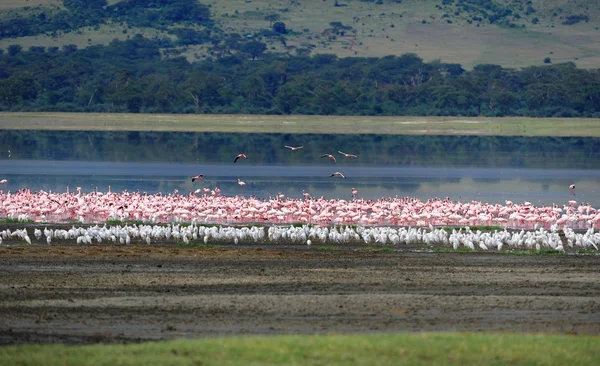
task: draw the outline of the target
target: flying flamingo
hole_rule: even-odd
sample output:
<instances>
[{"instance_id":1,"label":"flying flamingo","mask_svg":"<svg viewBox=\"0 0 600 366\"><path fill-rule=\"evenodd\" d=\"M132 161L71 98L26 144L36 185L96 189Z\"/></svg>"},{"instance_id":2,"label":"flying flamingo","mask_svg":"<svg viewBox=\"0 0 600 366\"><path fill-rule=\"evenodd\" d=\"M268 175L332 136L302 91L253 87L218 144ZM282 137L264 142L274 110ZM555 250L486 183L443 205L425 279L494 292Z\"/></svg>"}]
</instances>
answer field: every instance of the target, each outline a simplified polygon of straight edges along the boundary
<instances>
[{"instance_id":1,"label":"flying flamingo","mask_svg":"<svg viewBox=\"0 0 600 366\"><path fill-rule=\"evenodd\" d=\"M575 184L571 184L569 187L570 193L574 195L575 195L574 191L575 187Z\"/></svg>"},{"instance_id":2,"label":"flying flamingo","mask_svg":"<svg viewBox=\"0 0 600 366\"><path fill-rule=\"evenodd\" d=\"M8 182L7 179L2 179L1 181L0 179L0 184L6 184Z\"/></svg>"},{"instance_id":3,"label":"flying flamingo","mask_svg":"<svg viewBox=\"0 0 600 366\"><path fill-rule=\"evenodd\" d=\"M238 179L238 184L242 187L246 185L246 183L242 181L238 178L237 181Z\"/></svg>"},{"instance_id":4,"label":"flying flamingo","mask_svg":"<svg viewBox=\"0 0 600 366\"><path fill-rule=\"evenodd\" d=\"M336 159L333 155L329 154L324 154L319 157L321 158L328 157L330 159L335 163L336 163Z\"/></svg>"},{"instance_id":5,"label":"flying flamingo","mask_svg":"<svg viewBox=\"0 0 600 366\"><path fill-rule=\"evenodd\" d=\"M341 152L343 151L339 151L337 152L343 155L347 158L357 158L357 155L347 153Z\"/></svg>"},{"instance_id":6,"label":"flying flamingo","mask_svg":"<svg viewBox=\"0 0 600 366\"><path fill-rule=\"evenodd\" d=\"M291 151L295 151L303 148L303 146L299 146L295 147L287 145L286 145L283 147L290 149Z\"/></svg>"},{"instance_id":7,"label":"flying flamingo","mask_svg":"<svg viewBox=\"0 0 600 366\"><path fill-rule=\"evenodd\" d=\"M191 181L194 182L196 180L202 180L200 181L205 182L203 178L203 174L199 174L199 175L192 177L191 176Z\"/></svg>"},{"instance_id":8,"label":"flying flamingo","mask_svg":"<svg viewBox=\"0 0 600 366\"><path fill-rule=\"evenodd\" d=\"M243 159L247 159L247 156L245 154L241 153L242 154L239 154L235 157L234 162L235 163L236 163L238 159L243 158Z\"/></svg>"},{"instance_id":9,"label":"flying flamingo","mask_svg":"<svg viewBox=\"0 0 600 366\"><path fill-rule=\"evenodd\" d=\"M345 179L345 177L342 173L338 172L335 172L331 174L330 177L339 176L340 176L340 177Z\"/></svg>"}]
</instances>

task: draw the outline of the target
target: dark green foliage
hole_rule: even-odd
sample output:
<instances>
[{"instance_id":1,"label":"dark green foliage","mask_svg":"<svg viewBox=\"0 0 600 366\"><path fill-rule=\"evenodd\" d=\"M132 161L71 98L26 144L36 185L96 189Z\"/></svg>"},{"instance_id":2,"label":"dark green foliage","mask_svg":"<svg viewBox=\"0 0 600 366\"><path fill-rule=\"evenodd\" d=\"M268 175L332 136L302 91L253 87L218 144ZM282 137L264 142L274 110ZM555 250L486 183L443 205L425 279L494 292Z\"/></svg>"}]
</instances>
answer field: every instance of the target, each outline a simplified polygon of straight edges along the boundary
<instances>
[{"instance_id":1,"label":"dark green foliage","mask_svg":"<svg viewBox=\"0 0 600 366\"><path fill-rule=\"evenodd\" d=\"M106 0L64 0L65 10L55 11L51 13L46 12L30 15L26 17L19 16L0 23L0 38L30 36L45 33L54 33L58 31L74 31L83 27L103 24L108 21L126 23L130 26L149 27L166 30L168 26L176 24L189 24L211 26L210 14L208 8L195 1L181 0L126 0L107 6Z\"/></svg>"},{"instance_id":2,"label":"dark green foliage","mask_svg":"<svg viewBox=\"0 0 600 366\"><path fill-rule=\"evenodd\" d=\"M241 51L250 55L253 60L256 58L261 56L267 48L266 44L257 41L253 41L243 45L241 48Z\"/></svg>"},{"instance_id":3,"label":"dark green foliage","mask_svg":"<svg viewBox=\"0 0 600 366\"><path fill-rule=\"evenodd\" d=\"M8 46L7 51L9 56L14 56L21 52L22 50L22 46L17 44L13 44L13 45Z\"/></svg>"},{"instance_id":4,"label":"dark green foliage","mask_svg":"<svg viewBox=\"0 0 600 366\"><path fill-rule=\"evenodd\" d=\"M274 31L278 33L283 34L287 33L287 31L285 23L279 21L274 23L272 28L273 30Z\"/></svg>"},{"instance_id":5,"label":"dark green foliage","mask_svg":"<svg viewBox=\"0 0 600 366\"><path fill-rule=\"evenodd\" d=\"M224 37L214 46L214 59L193 63L178 55L182 50L173 48L175 42L184 45L210 40L214 43L209 30L201 31L183 27L175 31L179 40L148 39L138 35L127 41L114 41L106 46L95 46L79 49L74 45L65 45L61 49L33 47L26 51L17 45L10 46L5 54L0 54L0 110L25 111L68 111L190 113L332 114L341 115L422 115L505 116L509 115L547 117L551 116L600 117L600 71L578 69L573 63L551 64L520 69L506 69L498 65L476 65L472 71L466 71L459 65L435 61L427 63L415 54L377 58L352 57L342 58L328 54L288 56L266 53L266 43L236 35Z\"/></svg>"},{"instance_id":6,"label":"dark green foliage","mask_svg":"<svg viewBox=\"0 0 600 366\"><path fill-rule=\"evenodd\" d=\"M587 15L583 14L579 14L577 15L573 15L567 16L565 21L561 24L568 25L570 25L578 23L583 21L587 22L589 21L589 17Z\"/></svg>"}]
</instances>

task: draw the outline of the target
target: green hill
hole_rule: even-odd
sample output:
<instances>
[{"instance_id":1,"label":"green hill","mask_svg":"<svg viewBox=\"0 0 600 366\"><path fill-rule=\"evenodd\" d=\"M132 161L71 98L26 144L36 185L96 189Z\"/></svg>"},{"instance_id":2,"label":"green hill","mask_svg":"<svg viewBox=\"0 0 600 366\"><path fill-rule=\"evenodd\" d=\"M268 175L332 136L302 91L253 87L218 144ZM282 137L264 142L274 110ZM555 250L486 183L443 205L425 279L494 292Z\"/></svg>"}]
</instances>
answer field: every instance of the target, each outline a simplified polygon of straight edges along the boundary
<instances>
[{"instance_id":1,"label":"green hill","mask_svg":"<svg viewBox=\"0 0 600 366\"><path fill-rule=\"evenodd\" d=\"M427 61L439 59L448 63L458 63L469 69L478 64L494 64L516 68L547 63L573 62L580 68L597 68L600 63L600 9L594 0L328 0L208 0L195 3L191 1L111 0L30 0L26 1L6 0L0 3L0 48L6 50L10 45L19 44L24 50L33 47L60 47L73 44L80 48L109 43L114 39L129 39L136 34L168 40L162 50L163 56L182 55L191 61L217 57L234 53L256 41L266 44L266 51L295 55L328 53L340 56L377 57L415 53Z\"/></svg>"}]
</instances>

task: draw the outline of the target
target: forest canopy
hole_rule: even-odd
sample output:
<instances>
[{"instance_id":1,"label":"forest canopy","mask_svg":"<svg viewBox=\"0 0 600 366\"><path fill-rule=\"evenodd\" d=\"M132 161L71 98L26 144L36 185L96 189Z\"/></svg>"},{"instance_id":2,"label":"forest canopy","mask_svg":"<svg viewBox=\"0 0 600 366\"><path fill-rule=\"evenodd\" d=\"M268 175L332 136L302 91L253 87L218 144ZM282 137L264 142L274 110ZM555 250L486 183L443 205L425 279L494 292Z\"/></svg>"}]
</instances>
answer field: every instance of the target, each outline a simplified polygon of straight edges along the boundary
<instances>
[{"instance_id":1,"label":"forest canopy","mask_svg":"<svg viewBox=\"0 0 600 366\"><path fill-rule=\"evenodd\" d=\"M460 65L436 61L426 62L415 54L377 58L351 57L341 58L327 54L294 56L268 53L264 44L256 40L240 43L235 50L216 58L193 62L178 56L165 57L160 51L169 46L170 39L149 39L137 34L132 39L79 49L72 44L58 48L31 47L27 51L15 44L0 54L0 111L69 111L92 112L304 114L369 115L425 115L575 117L600 117L600 70L579 69L572 63L552 64L513 69L490 64L478 65L468 72ZM130 1L131 8L119 9L120 14L136 13L134 7L144 2ZM71 1L75 4L87 4L91 9L104 1L86 2ZM183 14L201 18L203 12L195 13L183 9ZM158 15L162 17L183 16L172 9L174 13Z\"/></svg>"}]
</instances>

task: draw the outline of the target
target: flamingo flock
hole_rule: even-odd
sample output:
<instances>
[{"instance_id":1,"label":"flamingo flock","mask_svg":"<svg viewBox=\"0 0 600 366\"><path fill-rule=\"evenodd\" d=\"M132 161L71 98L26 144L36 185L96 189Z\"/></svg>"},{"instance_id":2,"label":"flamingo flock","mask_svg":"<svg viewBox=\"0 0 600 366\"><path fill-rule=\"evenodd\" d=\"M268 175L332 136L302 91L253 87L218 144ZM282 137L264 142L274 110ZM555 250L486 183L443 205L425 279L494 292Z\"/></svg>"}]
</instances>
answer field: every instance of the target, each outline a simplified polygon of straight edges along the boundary
<instances>
[{"instance_id":1,"label":"flamingo flock","mask_svg":"<svg viewBox=\"0 0 600 366\"><path fill-rule=\"evenodd\" d=\"M475 226L493 226L524 229L549 228L554 225L560 228L584 229L599 226L600 213L588 203L578 203L573 199L562 205L536 206L528 202L517 204L507 200L504 205L490 204L478 201L461 202L438 198L422 201L417 198L385 198L374 200L355 198L349 200L337 199L314 198L307 194L300 198L289 198L282 194L267 199L247 198L238 196L228 197L222 195L217 186L212 190L207 188L181 195L176 191L171 194L149 194L138 192L99 192L83 193L79 187L76 192L60 193L22 189L14 193L0 191L0 218L15 220L49 223L77 222L86 223L101 223L112 220L158 223L186 222L236 225L257 223L273 225L298 223L322 226L341 225L426 227Z\"/></svg>"}]
</instances>

